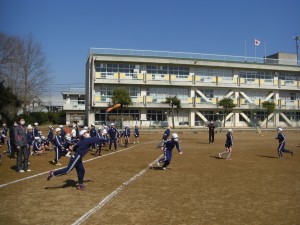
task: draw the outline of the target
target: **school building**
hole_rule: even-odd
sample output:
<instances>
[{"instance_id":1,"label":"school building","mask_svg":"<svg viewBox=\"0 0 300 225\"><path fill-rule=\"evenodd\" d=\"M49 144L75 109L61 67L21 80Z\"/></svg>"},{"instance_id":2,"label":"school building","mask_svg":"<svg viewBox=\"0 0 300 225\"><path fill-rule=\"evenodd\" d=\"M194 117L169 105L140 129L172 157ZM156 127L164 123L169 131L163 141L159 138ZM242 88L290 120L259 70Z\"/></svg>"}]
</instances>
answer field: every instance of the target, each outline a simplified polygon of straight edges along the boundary
<instances>
[{"instance_id":1,"label":"school building","mask_svg":"<svg viewBox=\"0 0 300 225\"><path fill-rule=\"evenodd\" d=\"M295 127L300 125L300 66L296 54L278 53L262 58L214 55L192 53L170 52L138 50L91 48L88 54L86 65L85 124L97 123L95 124L109 123L122 113L118 109L108 113L105 111L111 103L112 91L117 88L124 88L128 90L132 99L133 105L126 107L124 113L127 119L126 123L133 125L138 124L145 127L150 126L164 126L171 125L171 107L163 103L168 96L177 96L181 101L181 110L174 109L175 127L194 127L205 126L209 120L220 121L226 120L226 127L248 127L265 126L268 119L268 127ZM223 108L217 102L225 97L232 98L237 105L224 119ZM266 111L262 106L263 101L273 101L276 105L276 111L267 117Z\"/></svg>"}]
</instances>

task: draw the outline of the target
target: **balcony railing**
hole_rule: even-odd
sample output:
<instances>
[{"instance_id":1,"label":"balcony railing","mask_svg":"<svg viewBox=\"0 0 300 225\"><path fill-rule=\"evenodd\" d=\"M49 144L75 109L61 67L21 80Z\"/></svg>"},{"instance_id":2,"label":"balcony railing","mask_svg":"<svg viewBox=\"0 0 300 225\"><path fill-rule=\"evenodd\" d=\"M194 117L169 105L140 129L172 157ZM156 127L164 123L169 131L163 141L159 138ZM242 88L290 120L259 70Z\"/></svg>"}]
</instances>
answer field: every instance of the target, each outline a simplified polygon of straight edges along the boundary
<instances>
[{"instance_id":1,"label":"balcony railing","mask_svg":"<svg viewBox=\"0 0 300 225\"><path fill-rule=\"evenodd\" d=\"M213 54L193 53L179 52L159 51L145 50L123 49L99 48L90 48L89 54L102 55L106 55L129 56L147 57L168 58L190 59L195 60L211 60L218 61L241 62L251 63L268 64L272 64L293 65L298 66L300 65L299 61L293 60L289 60L265 58L251 57L242 56L220 55Z\"/></svg>"}]
</instances>

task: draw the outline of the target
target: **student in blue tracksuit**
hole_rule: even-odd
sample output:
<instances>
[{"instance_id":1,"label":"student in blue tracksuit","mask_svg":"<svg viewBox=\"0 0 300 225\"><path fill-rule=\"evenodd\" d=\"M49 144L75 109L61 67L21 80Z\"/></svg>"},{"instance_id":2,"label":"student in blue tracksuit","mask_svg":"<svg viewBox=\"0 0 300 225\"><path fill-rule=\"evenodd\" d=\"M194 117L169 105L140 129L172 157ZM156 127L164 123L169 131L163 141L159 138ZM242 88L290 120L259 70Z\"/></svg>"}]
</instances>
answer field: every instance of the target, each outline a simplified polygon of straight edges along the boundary
<instances>
[{"instance_id":1,"label":"student in blue tracksuit","mask_svg":"<svg viewBox=\"0 0 300 225\"><path fill-rule=\"evenodd\" d=\"M92 144L97 144L101 145L102 143L107 142L107 139L100 138L96 137L90 138L90 134L87 130L84 130L80 131L81 140L72 148L75 153L70 159L68 166L59 170L55 171L50 171L47 177L48 182L53 176L60 176L64 175L68 173L75 167L77 172L78 180L78 184L77 189L80 190L85 190L85 186L83 184L84 179L85 169L82 162L82 158L88 153L89 149Z\"/></svg>"},{"instance_id":2,"label":"student in blue tracksuit","mask_svg":"<svg viewBox=\"0 0 300 225\"><path fill-rule=\"evenodd\" d=\"M126 125L124 131L125 146L126 148L128 146L130 137L130 129L128 125Z\"/></svg>"},{"instance_id":3,"label":"student in blue tracksuit","mask_svg":"<svg viewBox=\"0 0 300 225\"><path fill-rule=\"evenodd\" d=\"M33 149L33 142L35 138L34 139L33 133L33 129L31 125L28 125L27 128L26 137L27 135L27 141L28 147L30 151L30 155L33 155L34 154Z\"/></svg>"},{"instance_id":4,"label":"student in blue tracksuit","mask_svg":"<svg viewBox=\"0 0 300 225\"><path fill-rule=\"evenodd\" d=\"M66 132L64 129L63 125L60 125L60 130L61 128L60 134L62 142L66 141L65 140Z\"/></svg>"},{"instance_id":5,"label":"student in blue tracksuit","mask_svg":"<svg viewBox=\"0 0 300 225\"><path fill-rule=\"evenodd\" d=\"M54 137L53 128L50 124L48 133L47 138L52 145L54 144Z\"/></svg>"},{"instance_id":6,"label":"student in blue tracksuit","mask_svg":"<svg viewBox=\"0 0 300 225\"><path fill-rule=\"evenodd\" d=\"M95 125L93 124L91 124L90 135L92 137L96 137L97 136L97 132L95 128ZM94 143L92 146L92 149L95 149L96 147Z\"/></svg>"},{"instance_id":7,"label":"student in blue tracksuit","mask_svg":"<svg viewBox=\"0 0 300 225\"><path fill-rule=\"evenodd\" d=\"M119 133L120 132L116 129L114 124L112 122L110 129L108 130L109 140L109 150L111 150L112 143L114 144L115 152L117 149L117 141Z\"/></svg>"},{"instance_id":8,"label":"student in blue tracksuit","mask_svg":"<svg viewBox=\"0 0 300 225\"><path fill-rule=\"evenodd\" d=\"M228 129L226 136L225 149L225 151L221 153L219 153L219 158L222 158L223 153L224 154L228 154L226 159L229 160L231 160L231 157L230 157L232 153L233 139L233 131L232 129Z\"/></svg>"},{"instance_id":9,"label":"student in blue tracksuit","mask_svg":"<svg viewBox=\"0 0 300 225\"><path fill-rule=\"evenodd\" d=\"M139 134L140 136L138 125L135 125L134 132L134 138L135 136L134 144L137 143L139 143Z\"/></svg>"},{"instance_id":10,"label":"student in blue tracksuit","mask_svg":"<svg viewBox=\"0 0 300 225\"><path fill-rule=\"evenodd\" d=\"M33 133L33 138L38 137L40 137L38 126L39 125L36 121L34 124Z\"/></svg>"},{"instance_id":11,"label":"student in blue tracksuit","mask_svg":"<svg viewBox=\"0 0 300 225\"><path fill-rule=\"evenodd\" d=\"M172 151L175 146L179 154L183 154L182 153L179 143L179 136L175 133L173 133L172 136L172 138L164 142L163 146L164 152L164 157L158 160L157 164L160 165L160 163L164 163L161 168L163 170L165 170L168 165L170 164L172 157Z\"/></svg>"},{"instance_id":12,"label":"student in blue tracksuit","mask_svg":"<svg viewBox=\"0 0 300 225\"><path fill-rule=\"evenodd\" d=\"M61 128L56 128L55 145L55 159L52 161L54 165L60 166L63 165L58 162L62 155L62 150L64 149L63 144L63 142L61 134Z\"/></svg>"},{"instance_id":13,"label":"student in blue tracksuit","mask_svg":"<svg viewBox=\"0 0 300 225\"><path fill-rule=\"evenodd\" d=\"M35 137L35 138L32 144L33 145L33 149L34 155L38 155L40 154L44 155L46 154L45 152L45 148L40 137Z\"/></svg>"},{"instance_id":14,"label":"student in blue tracksuit","mask_svg":"<svg viewBox=\"0 0 300 225\"><path fill-rule=\"evenodd\" d=\"M279 143L278 148L278 153L279 159L283 159L282 152L286 153L290 153L293 157L293 152L294 151L285 149L286 138L284 134L283 133L283 129L279 127L277 130L278 134L276 138L274 139L278 139Z\"/></svg>"}]
</instances>

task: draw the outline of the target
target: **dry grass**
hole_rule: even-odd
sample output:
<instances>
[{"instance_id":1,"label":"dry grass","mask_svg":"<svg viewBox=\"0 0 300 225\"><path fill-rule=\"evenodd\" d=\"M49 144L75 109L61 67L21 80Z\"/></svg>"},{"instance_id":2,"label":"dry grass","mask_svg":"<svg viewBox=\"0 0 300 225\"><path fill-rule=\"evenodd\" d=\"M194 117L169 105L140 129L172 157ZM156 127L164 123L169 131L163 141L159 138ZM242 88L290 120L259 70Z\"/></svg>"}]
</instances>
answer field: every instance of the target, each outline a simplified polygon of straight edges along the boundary
<instances>
[{"instance_id":1,"label":"dry grass","mask_svg":"<svg viewBox=\"0 0 300 225\"><path fill-rule=\"evenodd\" d=\"M162 152L156 148L162 133L152 132L142 132L141 144L135 145L131 144L127 150L119 152L84 163L86 170L85 183L87 191L78 191L75 187L77 178L75 170L67 175L55 178L47 182L45 172L56 167L48 162L54 158L54 151L47 152L47 156L30 157L32 172L20 174L13 170L15 162L4 156L0 168L0 185L40 173L44 174L8 185L0 188L1 203L0 208L0 224L72 224L125 182L144 169L148 168L146 172L124 188L100 209L88 218L82 224L201 224L205 225L220 224L235 225L248 224L275 225L273 224L292 225L300 224L300 162L299 133L293 132L286 133L287 139L287 148L294 150L295 156L286 155L284 160L277 160L275 132L262 132L261 134L248 132L235 132L232 161L217 158L218 153L224 149L225 133L217 134L214 146L208 144L208 134L204 132L195 133L187 132L180 134L181 144L184 155L179 155L173 150L173 159L167 171L149 169L148 165L156 159ZM91 151L83 160L95 158ZM62 165L67 165L69 158L62 157ZM103 153L108 154L105 147Z\"/></svg>"}]
</instances>

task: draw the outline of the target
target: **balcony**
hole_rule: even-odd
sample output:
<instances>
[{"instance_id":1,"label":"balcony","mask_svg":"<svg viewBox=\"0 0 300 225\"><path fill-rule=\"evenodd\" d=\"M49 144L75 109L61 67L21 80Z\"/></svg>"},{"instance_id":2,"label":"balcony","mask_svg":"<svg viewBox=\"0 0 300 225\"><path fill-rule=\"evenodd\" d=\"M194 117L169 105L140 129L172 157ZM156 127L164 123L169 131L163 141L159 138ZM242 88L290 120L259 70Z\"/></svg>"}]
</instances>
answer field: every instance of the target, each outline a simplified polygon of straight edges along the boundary
<instances>
[{"instance_id":1,"label":"balcony","mask_svg":"<svg viewBox=\"0 0 300 225\"><path fill-rule=\"evenodd\" d=\"M63 106L63 110L77 110L84 111L85 109L85 105L83 104L75 104L65 103Z\"/></svg>"}]
</instances>

